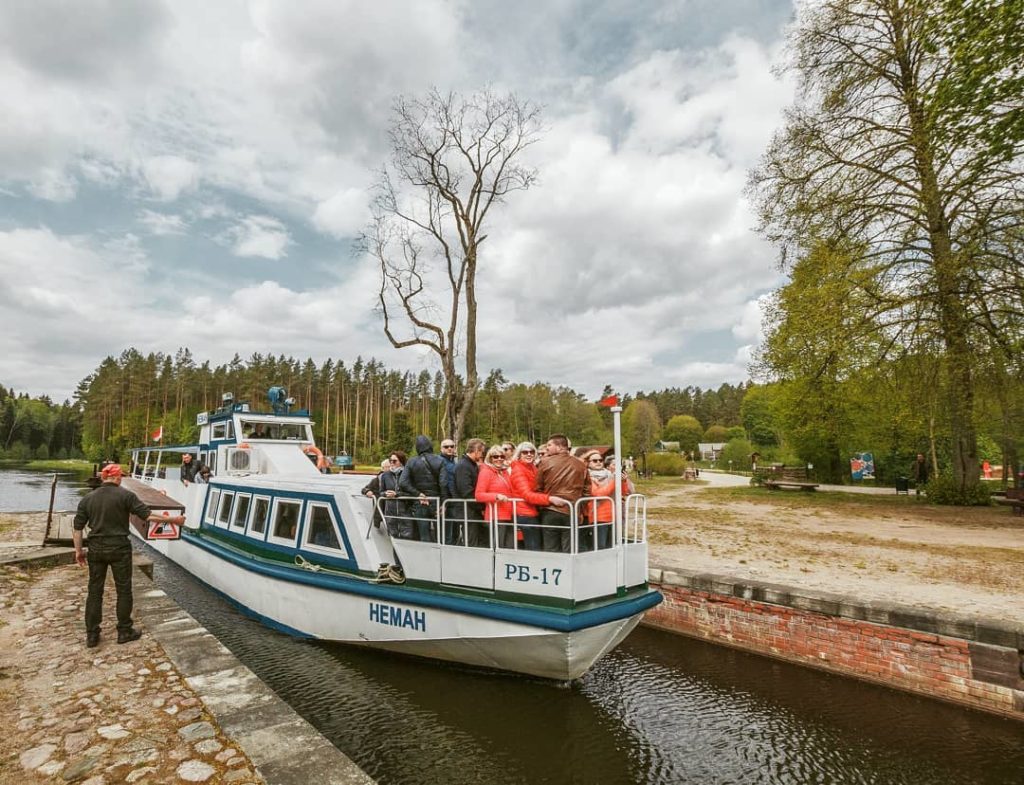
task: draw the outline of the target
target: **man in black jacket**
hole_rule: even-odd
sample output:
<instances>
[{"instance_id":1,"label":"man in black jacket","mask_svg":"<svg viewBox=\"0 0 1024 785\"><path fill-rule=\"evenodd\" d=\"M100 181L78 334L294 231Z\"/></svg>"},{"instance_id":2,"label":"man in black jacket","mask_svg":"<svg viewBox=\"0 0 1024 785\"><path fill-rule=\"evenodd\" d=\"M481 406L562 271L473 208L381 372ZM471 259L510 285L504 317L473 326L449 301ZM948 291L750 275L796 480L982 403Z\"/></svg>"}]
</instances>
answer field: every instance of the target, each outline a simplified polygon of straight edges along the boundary
<instances>
[{"instance_id":1,"label":"man in black jacket","mask_svg":"<svg viewBox=\"0 0 1024 785\"><path fill-rule=\"evenodd\" d=\"M410 513L417 519L416 524L419 541L436 541L436 530L432 525L437 519L438 499L442 500L447 497L445 489L447 483L445 463L441 457L433 453L432 441L426 435L419 435L415 443L417 455L408 461L401 475L399 489L404 496L419 497L408 505Z\"/></svg>"},{"instance_id":2,"label":"man in black jacket","mask_svg":"<svg viewBox=\"0 0 1024 785\"><path fill-rule=\"evenodd\" d=\"M182 524L185 516L167 517L153 512L132 492L121 487L122 471L120 465L111 463L101 470L102 485L82 498L78 506L73 525L73 538L76 562L83 567L88 562L89 578L85 614L87 636L86 646L91 648L99 644L104 586L108 565L112 571L116 590L117 642L121 644L137 640L142 633L133 628L131 614L133 605L132 582L132 550L129 540L129 516L133 514L144 520ZM90 528L88 553L83 549L83 531L87 524Z\"/></svg>"},{"instance_id":3,"label":"man in black jacket","mask_svg":"<svg viewBox=\"0 0 1024 785\"><path fill-rule=\"evenodd\" d=\"M456 464L454 482L455 498L467 500L464 504L452 505L449 517L457 520L464 532L464 543L470 547L489 547L488 526L483 521L483 504L475 501L475 492L479 471L479 464L483 459L486 449L486 444L482 439L474 438L468 440L465 453Z\"/></svg>"},{"instance_id":4,"label":"man in black jacket","mask_svg":"<svg viewBox=\"0 0 1024 785\"><path fill-rule=\"evenodd\" d=\"M193 455L189 453L185 453L182 457L182 464L180 472L180 478L183 484L187 486L191 482L195 482L197 474L199 470L199 462L193 459Z\"/></svg>"}]
</instances>

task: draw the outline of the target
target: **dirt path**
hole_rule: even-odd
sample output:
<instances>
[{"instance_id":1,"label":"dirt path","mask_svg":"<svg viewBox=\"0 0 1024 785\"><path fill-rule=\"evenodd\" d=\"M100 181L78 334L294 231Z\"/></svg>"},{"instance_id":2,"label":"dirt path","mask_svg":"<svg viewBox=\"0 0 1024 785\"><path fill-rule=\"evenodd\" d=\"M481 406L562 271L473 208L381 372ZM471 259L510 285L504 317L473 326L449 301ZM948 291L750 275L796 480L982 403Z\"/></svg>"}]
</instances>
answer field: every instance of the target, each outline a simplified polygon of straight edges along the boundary
<instances>
[{"instance_id":1,"label":"dirt path","mask_svg":"<svg viewBox=\"0 0 1024 785\"><path fill-rule=\"evenodd\" d=\"M854 595L866 601L885 601L926 607L1024 625L1024 519L1012 516L1007 508L966 509L937 507L912 498L831 493L771 492L748 488L716 488L666 481L648 490L652 565L683 568Z\"/></svg>"}]
</instances>

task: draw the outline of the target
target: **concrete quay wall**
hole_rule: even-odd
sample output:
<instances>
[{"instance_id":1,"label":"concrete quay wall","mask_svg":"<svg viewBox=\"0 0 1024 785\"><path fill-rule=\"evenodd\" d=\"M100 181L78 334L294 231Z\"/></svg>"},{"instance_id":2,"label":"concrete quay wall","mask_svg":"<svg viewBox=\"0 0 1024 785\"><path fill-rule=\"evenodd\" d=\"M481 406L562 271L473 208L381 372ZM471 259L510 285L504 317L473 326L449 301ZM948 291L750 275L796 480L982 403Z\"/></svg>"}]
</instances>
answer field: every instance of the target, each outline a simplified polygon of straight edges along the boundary
<instances>
[{"instance_id":1,"label":"concrete quay wall","mask_svg":"<svg viewBox=\"0 0 1024 785\"><path fill-rule=\"evenodd\" d=\"M649 573L650 584L664 594L664 603L646 613L642 624L724 645L1017 719L1024 720L1024 628L896 604L866 603L853 597L684 570L653 567Z\"/></svg>"}]
</instances>

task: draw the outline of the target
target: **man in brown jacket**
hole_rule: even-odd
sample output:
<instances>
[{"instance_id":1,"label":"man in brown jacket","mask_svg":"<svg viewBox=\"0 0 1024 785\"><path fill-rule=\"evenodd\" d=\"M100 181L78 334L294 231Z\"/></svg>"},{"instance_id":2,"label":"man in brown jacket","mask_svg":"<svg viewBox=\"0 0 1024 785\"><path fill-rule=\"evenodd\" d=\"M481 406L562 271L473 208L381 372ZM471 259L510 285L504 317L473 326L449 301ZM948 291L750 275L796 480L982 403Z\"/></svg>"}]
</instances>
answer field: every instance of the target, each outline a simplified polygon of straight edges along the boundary
<instances>
[{"instance_id":1,"label":"man in brown jacket","mask_svg":"<svg viewBox=\"0 0 1024 785\"><path fill-rule=\"evenodd\" d=\"M536 491L550 495L551 505L540 510L540 523L542 527L543 551L569 552L571 535L570 522L571 506L584 495L585 487L589 485L587 467L580 460L569 454L569 443L566 436L558 434L551 436L544 447L544 455L539 464L536 477Z\"/></svg>"}]
</instances>

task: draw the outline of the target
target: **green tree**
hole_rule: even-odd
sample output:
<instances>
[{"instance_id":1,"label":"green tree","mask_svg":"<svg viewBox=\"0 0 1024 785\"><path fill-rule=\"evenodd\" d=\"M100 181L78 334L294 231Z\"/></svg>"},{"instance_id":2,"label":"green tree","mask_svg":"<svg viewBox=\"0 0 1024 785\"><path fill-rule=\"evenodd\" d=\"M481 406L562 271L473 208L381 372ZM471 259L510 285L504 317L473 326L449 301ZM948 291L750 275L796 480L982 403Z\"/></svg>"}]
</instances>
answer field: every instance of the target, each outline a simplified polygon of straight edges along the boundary
<instances>
[{"instance_id":1,"label":"green tree","mask_svg":"<svg viewBox=\"0 0 1024 785\"><path fill-rule=\"evenodd\" d=\"M728 439L728 431L725 426L717 425L712 425L704 432L702 441L708 443L725 443Z\"/></svg>"},{"instance_id":2,"label":"green tree","mask_svg":"<svg viewBox=\"0 0 1024 785\"><path fill-rule=\"evenodd\" d=\"M786 259L803 259L821 243L851 251L849 271L861 271L862 306L848 323L850 339L872 332L885 338L875 343L876 361L933 344L943 353L945 414L950 427L952 472L960 487L978 483L977 441L974 414L977 369L974 337L991 320L995 331L1023 314L1021 289L1005 288L1005 273L1022 219L1021 154L1024 149L1024 118L1019 106L1024 76L1024 4L1017 2L978 3L959 0L824 0L801 3L792 43L792 70L798 78L798 99L751 180L767 237L781 244Z\"/></svg>"},{"instance_id":3,"label":"green tree","mask_svg":"<svg viewBox=\"0 0 1024 785\"><path fill-rule=\"evenodd\" d=\"M733 426L726 429L725 440L727 442L736 438L742 439L746 438L746 430L741 426Z\"/></svg>"},{"instance_id":4,"label":"green tree","mask_svg":"<svg viewBox=\"0 0 1024 785\"><path fill-rule=\"evenodd\" d=\"M718 467L729 468L738 471L747 471L751 469L751 455L754 451L753 445L747 440L740 437L729 441L723 449L718 462Z\"/></svg>"},{"instance_id":5,"label":"green tree","mask_svg":"<svg viewBox=\"0 0 1024 785\"><path fill-rule=\"evenodd\" d=\"M626 450L630 454L636 455L651 450L658 439L662 429L661 423L657 409L653 403L645 400L634 400L625 409L622 416L622 427Z\"/></svg>"},{"instance_id":6,"label":"green tree","mask_svg":"<svg viewBox=\"0 0 1024 785\"><path fill-rule=\"evenodd\" d=\"M753 443L760 446L774 446L779 443L778 434L778 425L775 415L774 408L776 393L770 385L751 385L747 390L741 405L741 416L744 429Z\"/></svg>"},{"instance_id":7,"label":"green tree","mask_svg":"<svg viewBox=\"0 0 1024 785\"><path fill-rule=\"evenodd\" d=\"M670 418L664 429L662 438L667 441L678 441L682 452L687 453L696 452L698 444L702 439L704 431L699 421L691 415L677 415Z\"/></svg>"}]
</instances>

